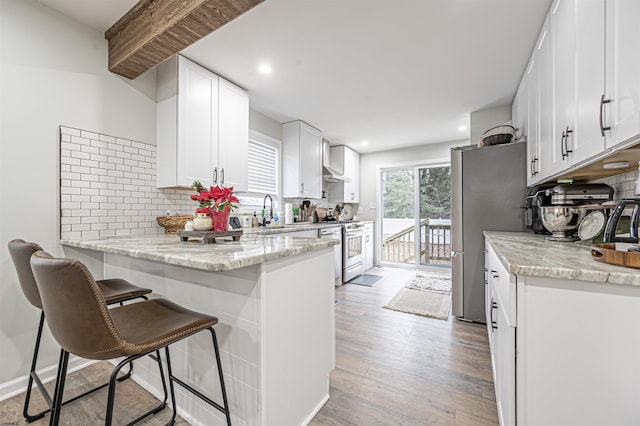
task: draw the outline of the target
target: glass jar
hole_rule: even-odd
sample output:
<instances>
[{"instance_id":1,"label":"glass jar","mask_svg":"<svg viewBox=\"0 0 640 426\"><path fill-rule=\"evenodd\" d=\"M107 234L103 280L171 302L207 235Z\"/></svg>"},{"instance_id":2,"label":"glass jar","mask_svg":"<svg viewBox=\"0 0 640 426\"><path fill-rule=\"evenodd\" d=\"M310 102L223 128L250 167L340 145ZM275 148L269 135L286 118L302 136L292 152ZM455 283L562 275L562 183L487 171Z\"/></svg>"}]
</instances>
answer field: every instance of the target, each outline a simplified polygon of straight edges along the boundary
<instances>
[{"instance_id":1,"label":"glass jar","mask_svg":"<svg viewBox=\"0 0 640 426\"><path fill-rule=\"evenodd\" d=\"M193 229L196 231L210 231L213 227L213 223L212 219L208 214L204 213L197 213L195 218L193 220Z\"/></svg>"}]
</instances>

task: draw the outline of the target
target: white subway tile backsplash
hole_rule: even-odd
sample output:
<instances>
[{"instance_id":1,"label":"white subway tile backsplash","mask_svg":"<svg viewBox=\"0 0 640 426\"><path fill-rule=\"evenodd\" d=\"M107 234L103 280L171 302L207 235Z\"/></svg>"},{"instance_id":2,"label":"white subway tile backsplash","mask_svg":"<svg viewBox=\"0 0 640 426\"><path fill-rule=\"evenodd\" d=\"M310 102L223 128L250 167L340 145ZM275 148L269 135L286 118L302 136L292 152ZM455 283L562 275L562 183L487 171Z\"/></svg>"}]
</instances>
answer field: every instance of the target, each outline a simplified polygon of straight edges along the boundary
<instances>
[{"instance_id":1,"label":"white subway tile backsplash","mask_svg":"<svg viewBox=\"0 0 640 426\"><path fill-rule=\"evenodd\" d=\"M99 134L93 132L82 130L81 129L80 133L83 138L94 139L99 139Z\"/></svg>"},{"instance_id":2,"label":"white subway tile backsplash","mask_svg":"<svg viewBox=\"0 0 640 426\"><path fill-rule=\"evenodd\" d=\"M638 171L633 171L631 172L623 173L606 178L598 181L600 183L605 183L611 186L614 190L614 200L619 200L627 198L638 198L634 193L635 189L635 182L638 177Z\"/></svg>"},{"instance_id":3,"label":"white subway tile backsplash","mask_svg":"<svg viewBox=\"0 0 640 426\"><path fill-rule=\"evenodd\" d=\"M90 188L90 182L86 181L78 180L73 180L71 181L71 185L72 187L81 188Z\"/></svg>"},{"instance_id":4,"label":"white subway tile backsplash","mask_svg":"<svg viewBox=\"0 0 640 426\"><path fill-rule=\"evenodd\" d=\"M137 141L61 126L60 131L60 183L61 237L72 239L103 238L121 236L139 236L165 232L156 222L156 217L167 213L194 213L197 204L189 198L191 191L156 189L156 146Z\"/></svg>"},{"instance_id":5,"label":"white subway tile backsplash","mask_svg":"<svg viewBox=\"0 0 640 426\"><path fill-rule=\"evenodd\" d=\"M99 154L99 148L89 145L87 146L83 145L81 149L82 152L85 152L91 154Z\"/></svg>"},{"instance_id":6,"label":"white subway tile backsplash","mask_svg":"<svg viewBox=\"0 0 640 426\"><path fill-rule=\"evenodd\" d=\"M78 165L82 164L81 163L81 159L76 158L72 158L70 155L73 151L69 151L69 155L69 156L61 158L61 164Z\"/></svg>"},{"instance_id":7,"label":"white subway tile backsplash","mask_svg":"<svg viewBox=\"0 0 640 426\"><path fill-rule=\"evenodd\" d=\"M90 144L90 140L89 139L78 136L72 136L71 138L71 142L75 144L80 145L80 148L82 145L86 145Z\"/></svg>"},{"instance_id":8,"label":"white subway tile backsplash","mask_svg":"<svg viewBox=\"0 0 640 426\"><path fill-rule=\"evenodd\" d=\"M85 239L95 239L100 237L100 235L99 231L83 231L82 234L82 238Z\"/></svg>"}]
</instances>

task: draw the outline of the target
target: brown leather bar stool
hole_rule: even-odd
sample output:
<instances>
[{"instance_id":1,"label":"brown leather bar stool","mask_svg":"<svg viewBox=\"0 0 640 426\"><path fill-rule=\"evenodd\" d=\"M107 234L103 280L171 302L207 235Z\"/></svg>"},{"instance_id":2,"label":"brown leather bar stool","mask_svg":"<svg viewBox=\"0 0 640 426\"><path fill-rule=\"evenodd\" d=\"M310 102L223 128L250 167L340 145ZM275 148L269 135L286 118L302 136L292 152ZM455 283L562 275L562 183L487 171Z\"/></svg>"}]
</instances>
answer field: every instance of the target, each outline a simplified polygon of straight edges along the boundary
<instances>
[{"instance_id":1,"label":"brown leather bar stool","mask_svg":"<svg viewBox=\"0 0 640 426\"><path fill-rule=\"evenodd\" d=\"M22 291L29 302L35 307L41 310L41 316L31 366L23 411L23 416L28 423L41 418L48 413L50 408L34 415L28 414L32 388L34 381L40 390L43 397L50 407L52 406L52 399L44 387L36 371L39 349L45 317L40 296L30 264L32 254L43 249L37 244L18 239L14 239L8 243L8 248L14 264ZM107 279L98 281L97 285L107 304L119 303L138 298L148 299L145 295L151 293L150 289L138 287L122 279ZM64 402L65 405L109 385L105 384ZM132 372L132 363L129 372L118 380L122 381L130 377Z\"/></svg>"},{"instance_id":2,"label":"brown leather bar stool","mask_svg":"<svg viewBox=\"0 0 640 426\"><path fill-rule=\"evenodd\" d=\"M41 250L31 257L31 265L40 294L47 322L52 334L62 348L50 425L58 425L69 353L88 359L103 360L125 357L114 369L110 380L105 425L111 425L115 398L115 387L117 374L124 365L146 355L164 348L166 357L173 412L171 419L168 424L173 424L176 416L174 381L226 415L227 425L231 424L229 409L216 334L213 327L219 320L215 317L191 311L165 299L154 299L109 309L95 281L85 266L78 260L52 257ZM207 329L212 337L223 401L220 405L172 374L169 350L169 345ZM130 423L130 425L153 413L153 409Z\"/></svg>"}]
</instances>

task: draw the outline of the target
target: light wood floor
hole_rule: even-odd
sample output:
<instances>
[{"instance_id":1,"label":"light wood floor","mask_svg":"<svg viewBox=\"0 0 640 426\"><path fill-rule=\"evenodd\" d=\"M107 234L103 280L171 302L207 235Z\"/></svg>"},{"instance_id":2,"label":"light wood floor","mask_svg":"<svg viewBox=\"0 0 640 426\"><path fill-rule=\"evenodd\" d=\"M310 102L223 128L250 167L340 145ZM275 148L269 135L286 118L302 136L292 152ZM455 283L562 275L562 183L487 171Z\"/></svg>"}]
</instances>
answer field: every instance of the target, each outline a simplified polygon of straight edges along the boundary
<instances>
[{"instance_id":1,"label":"light wood floor","mask_svg":"<svg viewBox=\"0 0 640 426\"><path fill-rule=\"evenodd\" d=\"M485 325L464 323L451 318L447 322L393 311L382 308L414 273L409 270L376 268L366 272L386 276L382 282L373 288L348 284L336 289L336 298L342 302L336 307L337 365L330 378L330 399L312 421L310 425L429 425L482 426L498 424L486 330ZM118 386L114 424L124 424L158 401L129 379ZM106 402L106 389L89 397L67 406L62 411L61 424L78 425L102 424ZM73 395L83 387L101 383L110 373L111 365L103 361L70 375L67 381L68 396ZM26 424L21 415L23 394L0 403L0 424ZM141 424L154 425L164 424L172 413L168 408ZM45 405L34 390L34 412ZM48 425L49 416L31 424ZM177 424L184 425L185 421L179 418Z\"/></svg>"},{"instance_id":2,"label":"light wood floor","mask_svg":"<svg viewBox=\"0 0 640 426\"><path fill-rule=\"evenodd\" d=\"M158 404L158 400L131 379L118 383L113 421L114 426L126 424ZM90 426L104 424L104 420L107 398L107 392L106 388L63 407L60 419L60 425L74 425ZM66 380L65 391L65 399L71 398L108 381L113 367L108 361L102 361L91 365L69 375ZM22 416L22 411L24 400L24 393L7 400L0 402L0 425L29 425L40 426L49 424L50 415L31 423L27 423ZM165 425L171 416L170 404L163 411L146 419L138 425ZM32 400L30 414L35 414L46 408L46 402L41 398L39 390L35 389L32 393ZM178 417L175 425L189 425L184 420ZM45 385L52 396L54 382Z\"/></svg>"},{"instance_id":3,"label":"light wood floor","mask_svg":"<svg viewBox=\"0 0 640 426\"><path fill-rule=\"evenodd\" d=\"M348 284L336 289L336 298L341 301L336 310L337 365L330 378L330 399L314 419L311 425L432 425L481 426L498 424L486 329L484 325L461 322L452 317L445 321L397 312L382 308L415 272L408 270L374 268L367 273L387 276L382 282L373 288Z\"/></svg>"}]
</instances>

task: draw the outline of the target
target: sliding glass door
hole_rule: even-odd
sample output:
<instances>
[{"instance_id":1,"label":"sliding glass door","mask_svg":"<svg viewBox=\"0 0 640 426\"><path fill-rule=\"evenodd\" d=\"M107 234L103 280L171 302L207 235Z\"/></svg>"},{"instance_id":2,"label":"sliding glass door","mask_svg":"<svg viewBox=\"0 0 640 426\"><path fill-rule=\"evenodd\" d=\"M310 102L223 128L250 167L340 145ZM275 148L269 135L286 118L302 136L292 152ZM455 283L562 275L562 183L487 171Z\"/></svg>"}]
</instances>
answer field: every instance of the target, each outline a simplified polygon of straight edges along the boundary
<instances>
[{"instance_id":1,"label":"sliding glass door","mask_svg":"<svg viewBox=\"0 0 640 426\"><path fill-rule=\"evenodd\" d=\"M448 164L429 166L423 165L407 167L383 168L380 173L381 185L382 263L400 265L450 265L450 229L451 199L450 168Z\"/></svg>"}]
</instances>

